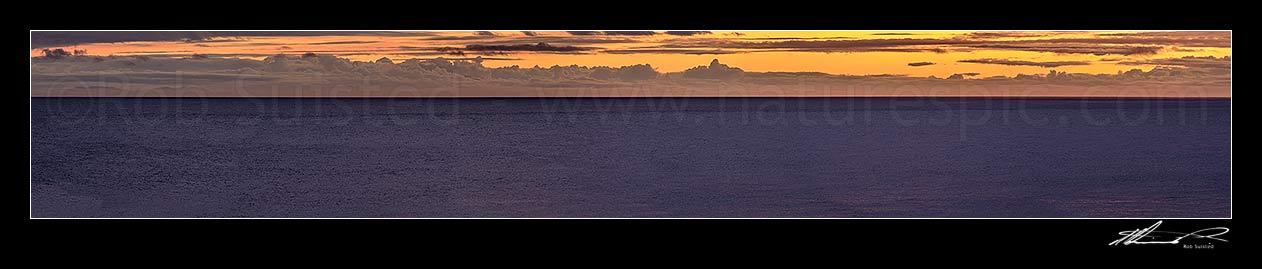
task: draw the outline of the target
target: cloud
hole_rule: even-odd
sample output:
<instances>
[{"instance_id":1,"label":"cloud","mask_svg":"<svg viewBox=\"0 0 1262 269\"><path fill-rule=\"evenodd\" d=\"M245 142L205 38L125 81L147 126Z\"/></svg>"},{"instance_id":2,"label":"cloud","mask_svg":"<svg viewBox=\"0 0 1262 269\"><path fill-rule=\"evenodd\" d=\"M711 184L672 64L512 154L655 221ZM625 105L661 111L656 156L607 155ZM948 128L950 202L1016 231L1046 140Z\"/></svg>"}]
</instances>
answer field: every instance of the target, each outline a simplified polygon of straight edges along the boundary
<instances>
[{"instance_id":1,"label":"cloud","mask_svg":"<svg viewBox=\"0 0 1262 269\"><path fill-rule=\"evenodd\" d=\"M542 42L552 44L579 45L612 44L622 44L641 43L643 42L634 38L622 37L595 36L587 37L562 36L521 36L517 37L501 37L496 40L465 44L468 45L512 45L526 43L535 43Z\"/></svg>"},{"instance_id":2,"label":"cloud","mask_svg":"<svg viewBox=\"0 0 1262 269\"><path fill-rule=\"evenodd\" d=\"M1024 42L1022 43L976 44L968 46L973 48L992 49L999 49L1042 52L1069 54L1091 54L1099 56L1108 55L1148 55L1155 54L1161 51L1164 47L1158 46L1102 45L1082 44L1076 45L1069 43L1040 43Z\"/></svg>"},{"instance_id":3,"label":"cloud","mask_svg":"<svg viewBox=\"0 0 1262 269\"><path fill-rule=\"evenodd\" d=\"M1043 39L1039 41L1046 43L1068 43L1091 44L1122 44L1145 45L1165 45L1191 47L1220 47L1227 48L1231 47L1231 40L1229 35L1209 34L1203 34L1201 35L1154 36L1123 36L1109 37L1087 38L1065 38Z\"/></svg>"},{"instance_id":4,"label":"cloud","mask_svg":"<svg viewBox=\"0 0 1262 269\"><path fill-rule=\"evenodd\" d=\"M686 49L626 49L624 50L604 50L603 53L616 54L674 54L697 55L726 54L730 54L743 53L738 51L716 50L708 50Z\"/></svg>"},{"instance_id":5,"label":"cloud","mask_svg":"<svg viewBox=\"0 0 1262 269\"><path fill-rule=\"evenodd\" d=\"M123 32L90 31L84 32L42 31L32 31L30 34L32 48L41 48L59 46L68 46L87 43L106 43L140 41L166 41L199 40L213 36L204 32L166 32L162 31L152 32L127 31Z\"/></svg>"},{"instance_id":6,"label":"cloud","mask_svg":"<svg viewBox=\"0 0 1262 269\"><path fill-rule=\"evenodd\" d=\"M103 86L121 89L143 89L176 88L187 86L236 88L234 83L243 82L250 86L266 89L275 84L269 83L311 85L315 87L337 84L354 84L365 80L386 84L430 88L453 83L470 83L467 85L513 85L526 86L533 83L543 83L557 87L621 85L625 82L651 80L661 75L651 65L641 64L618 67L555 66L547 68L523 68L515 66L493 68L482 66L484 60L516 60L511 58L451 58L409 59L399 62L384 57L373 62L358 62L329 55L305 54L300 56L288 55L273 55L261 60L213 58L209 57L196 58L148 57L131 56L123 57L99 57L85 56L41 57L32 58L32 76L37 88L52 89L81 86L74 81L90 81L95 85L101 82ZM100 81L106 78L118 78L113 81Z\"/></svg>"},{"instance_id":7,"label":"cloud","mask_svg":"<svg viewBox=\"0 0 1262 269\"><path fill-rule=\"evenodd\" d=\"M953 74L946 78L946 79L951 80L961 80L966 78L967 77L971 77L980 75L980 73L972 72L966 72L964 73L957 73Z\"/></svg>"},{"instance_id":8,"label":"cloud","mask_svg":"<svg viewBox=\"0 0 1262 269\"><path fill-rule=\"evenodd\" d=\"M1089 65L1090 63L1083 61L1063 61L1041 62L1018 60L1013 60L990 58L985 58L983 59L972 59L960 60L956 62L986 64L1006 65L1023 66L1037 66L1046 68L1063 66L1076 65Z\"/></svg>"},{"instance_id":9,"label":"cloud","mask_svg":"<svg viewBox=\"0 0 1262 269\"><path fill-rule=\"evenodd\" d=\"M676 46L691 47L704 47L709 46L725 48L768 49L795 49L827 51L832 50L852 50L882 48L888 48L904 46L969 44L974 42L968 40L950 39L919 39L906 38L902 39L868 39L846 40L799 40L759 42L720 41L705 43L685 43Z\"/></svg>"},{"instance_id":10,"label":"cloud","mask_svg":"<svg viewBox=\"0 0 1262 269\"><path fill-rule=\"evenodd\" d=\"M954 74L947 80L889 75L835 75L813 72L749 72L716 61L680 72L662 73L646 64L617 67L556 66L548 67L487 67L481 64L489 60L510 60L485 57L416 59L360 62L328 55L307 54L303 55L271 55L262 60L217 58L213 56L193 58L126 56L68 56L31 58L31 87L33 96L435 96L674 96L824 95L847 94L870 96L905 94L904 87L929 89L938 83L975 86L979 89L1009 89L1013 86L1036 86L1039 94L1072 96L1086 92L1110 95L1105 89L1132 87L1139 89L1160 88L1162 92L1181 91L1193 96L1230 94L1230 73L1160 66L1149 70L1135 70L1113 74L1083 74L1052 71L1048 73L979 79L962 79L980 74L970 72ZM1168 59L1194 66L1199 62L1230 62L1229 58L1199 58ZM858 92L838 92L829 90L839 85L866 85Z\"/></svg>"},{"instance_id":11,"label":"cloud","mask_svg":"<svg viewBox=\"0 0 1262 269\"><path fill-rule=\"evenodd\" d=\"M169 50L167 51L127 51L117 52L120 54L163 54L184 53L191 53L194 51L188 50Z\"/></svg>"},{"instance_id":12,"label":"cloud","mask_svg":"<svg viewBox=\"0 0 1262 269\"><path fill-rule=\"evenodd\" d=\"M499 37L497 36L473 35L467 36L435 36L431 37L421 38L421 40L440 41L463 40L479 40L494 39Z\"/></svg>"},{"instance_id":13,"label":"cloud","mask_svg":"<svg viewBox=\"0 0 1262 269\"><path fill-rule=\"evenodd\" d=\"M208 37L204 39L190 39L178 40L185 43L196 43L199 45L205 45L205 43L225 43L242 42L247 40L241 37Z\"/></svg>"},{"instance_id":14,"label":"cloud","mask_svg":"<svg viewBox=\"0 0 1262 269\"><path fill-rule=\"evenodd\" d=\"M495 57L486 57L479 56L475 57L458 57L454 58L448 57L422 58L412 58L415 60L438 60L461 61L519 61L523 59L519 58Z\"/></svg>"},{"instance_id":15,"label":"cloud","mask_svg":"<svg viewBox=\"0 0 1262 269\"><path fill-rule=\"evenodd\" d=\"M604 31L603 34L613 36L643 36L654 35L658 33L651 31Z\"/></svg>"},{"instance_id":16,"label":"cloud","mask_svg":"<svg viewBox=\"0 0 1262 269\"><path fill-rule=\"evenodd\" d=\"M437 34L432 32L362 31L31 31L31 48L40 48L62 46L68 46L91 43L106 43L152 41L203 41L218 37L252 37L275 36L428 36Z\"/></svg>"},{"instance_id":17,"label":"cloud","mask_svg":"<svg viewBox=\"0 0 1262 269\"><path fill-rule=\"evenodd\" d=\"M683 36L688 36L701 35L712 34L712 32L710 31L665 31L664 33L668 35Z\"/></svg>"},{"instance_id":18,"label":"cloud","mask_svg":"<svg viewBox=\"0 0 1262 269\"><path fill-rule=\"evenodd\" d=\"M489 31L478 31L474 32L474 35L481 36L499 36L499 35L493 32Z\"/></svg>"},{"instance_id":19,"label":"cloud","mask_svg":"<svg viewBox=\"0 0 1262 269\"><path fill-rule=\"evenodd\" d=\"M1090 39L1061 39L1061 41L1090 42L1138 43L1156 44L1195 47L1222 47L1227 48L1231 47L1231 32L1227 31L1178 31L1174 32L1148 32L1126 33L1109 33L1096 35L1104 38L1099 38L1094 41Z\"/></svg>"},{"instance_id":20,"label":"cloud","mask_svg":"<svg viewBox=\"0 0 1262 269\"><path fill-rule=\"evenodd\" d=\"M654 35L658 33L651 31L567 31L567 33L577 36L605 35L610 36L643 36Z\"/></svg>"},{"instance_id":21,"label":"cloud","mask_svg":"<svg viewBox=\"0 0 1262 269\"><path fill-rule=\"evenodd\" d=\"M331 41L329 42L323 42L307 43L307 45L334 45L355 44L366 44L377 43L380 41Z\"/></svg>"},{"instance_id":22,"label":"cloud","mask_svg":"<svg viewBox=\"0 0 1262 269\"><path fill-rule=\"evenodd\" d=\"M979 38L983 39L996 38L1014 38L1037 37L1043 37L1053 35L1057 33L1045 32L1024 32L1007 31L1003 32L974 32L965 34L962 36L969 38Z\"/></svg>"},{"instance_id":23,"label":"cloud","mask_svg":"<svg viewBox=\"0 0 1262 269\"><path fill-rule=\"evenodd\" d=\"M930 62L914 62L906 64L909 66L917 67L920 66L924 66L933 65L936 63Z\"/></svg>"},{"instance_id":24,"label":"cloud","mask_svg":"<svg viewBox=\"0 0 1262 269\"><path fill-rule=\"evenodd\" d=\"M527 36L537 36L538 34L537 32L531 31L521 31L521 33Z\"/></svg>"},{"instance_id":25,"label":"cloud","mask_svg":"<svg viewBox=\"0 0 1262 269\"><path fill-rule=\"evenodd\" d=\"M1010 32L982 32L970 34L976 36L982 36L987 38L971 38L967 35L953 38L898 38L876 39L816 40L796 38L792 40L764 41L737 41L716 39L698 40L679 40L661 46L665 48L733 48L757 50L785 50L809 52L865 52L874 51L909 52L981 49L1009 50L1072 54L1115 55L1146 55L1158 53L1167 46L1202 47L1230 47L1230 36L1219 33L1202 33L1171 35L1116 36L1088 38L1041 38L1018 40L992 40L992 37L1006 36L1041 37L1045 35L1049 37L1057 34Z\"/></svg>"},{"instance_id":26,"label":"cloud","mask_svg":"<svg viewBox=\"0 0 1262 269\"><path fill-rule=\"evenodd\" d=\"M740 78L744 75L744 71L740 68L736 68L720 63L718 59L713 59L708 66L699 66L688 69L683 72L683 77L687 78L710 79L728 80Z\"/></svg>"},{"instance_id":27,"label":"cloud","mask_svg":"<svg viewBox=\"0 0 1262 269\"><path fill-rule=\"evenodd\" d=\"M751 40L755 41L764 40L825 40L848 39L852 39L855 37L843 36L832 36L830 37L760 37L746 38L742 38L742 40Z\"/></svg>"},{"instance_id":28,"label":"cloud","mask_svg":"<svg viewBox=\"0 0 1262 269\"><path fill-rule=\"evenodd\" d=\"M943 53L948 51L944 48L954 45L965 45L974 43L974 41L959 39L922 39L905 38L901 39L857 39L835 40L804 40L762 41L757 42L720 40L680 41L659 46L665 48L714 48L745 49L759 51L789 51L812 52L868 52L875 51L898 52L932 52Z\"/></svg>"},{"instance_id":29,"label":"cloud","mask_svg":"<svg viewBox=\"0 0 1262 269\"><path fill-rule=\"evenodd\" d=\"M1212 56L1199 57L1195 56L1186 56L1181 58L1150 59L1146 60L1119 62L1119 64L1128 65L1151 65L1178 66L1192 68L1223 69L1231 69L1231 60L1230 56L1226 56L1220 58Z\"/></svg>"},{"instance_id":30,"label":"cloud","mask_svg":"<svg viewBox=\"0 0 1262 269\"><path fill-rule=\"evenodd\" d=\"M519 51L542 52L578 52L599 49L592 47L560 46L554 46L547 43L541 42L533 44L499 45L467 45L463 48L453 48L449 47L437 48L436 50L444 52L459 52L468 51L491 52L514 52Z\"/></svg>"}]
</instances>

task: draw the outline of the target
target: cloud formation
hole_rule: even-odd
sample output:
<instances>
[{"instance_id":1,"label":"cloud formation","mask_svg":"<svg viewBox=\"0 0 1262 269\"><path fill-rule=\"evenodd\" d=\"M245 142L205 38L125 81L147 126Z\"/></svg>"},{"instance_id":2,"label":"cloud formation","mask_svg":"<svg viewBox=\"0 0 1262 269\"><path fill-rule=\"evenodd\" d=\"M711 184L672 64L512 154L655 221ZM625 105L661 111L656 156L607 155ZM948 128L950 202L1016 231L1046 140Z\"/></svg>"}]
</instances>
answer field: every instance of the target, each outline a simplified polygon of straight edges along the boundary
<instances>
[{"instance_id":1,"label":"cloud formation","mask_svg":"<svg viewBox=\"0 0 1262 269\"><path fill-rule=\"evenodd\" d=\"M710 31L665 31L664 33L668 35L683 36L690 36L699 35L712 34L712 32Z\"/></svg>"},{"instance_id":2,"label":"cloud formation","mask_svg":"<svg viewBox=\"0 0 1262 269\"><path fill-rule=\"evenodd\" d=\"M650 31L567 31L570 35L581 36L601 36L599 35L608 36L649 36L656 35L658 32Z\"/></svg>"},{"instance_id":3,"label":"cloud formation","mask_svg":"<svg viewBox=\"0 0 1262 269\"><path fill-rule=\"evenodd\" d=\"M578 52L599 49L592 47L560 46L554 46L543 42L533 44L499 45L467 45L462 48L442 47L436 49L437 51L454 54L464 54L464 51L486 52L493 53L516 52Z\"/></svg>"},{"instance_id":4,"label":"cloud formation","mask_svg":"<svg viewBox=\"0 0 1262 269\"><path fill-rule=\"evenodd\" d=\"M377 43L381 41L376 41L366 40L364 41L339 41L321 42L309 43L306 45L334 45L355 44L366 44Z\"/></svg>"},{"instance_id":5,"label":"cloud formation","mask_svg":"<svg viewBox=\"0 0 1262 269\"><path fill-rule=\"evenodd\" d=\"M1099 56L1108 55L1148 55L1155 54L1164 49L1162 46L1140 45L1098 45L1050 42L1026 42L1014 42L987 44L978 44L970 45L971 48L994 49L999 49L1054 53L1071 54L1091 54Z\"/></svg>"},{"instance_id":6,"label":"cloud formation","mask_svg":"<svg viewBox=\"0 0 1262 269\"><path fill-rule=\"evenodd\" d=\"M32 58L32 96L450 96L646 96L853 95L875 96L906 94L909 86L915 89L943 89L934 85L950 85L944 89L1035 89L1041 94L1068 95L1088 93L1109 96L1111 88L1158 89L1196 96L1211 95L1229 95L1230 74L1201 63L1230 61L1222 58L1193 58L1165 59L1203 68L1162 66L1148 70L1137 69L1116 74L1085 74L1051 71L1045 74L1025 74L1009 77L970 78L980 74L972 72L956 73L944 79L881 75L864 76L834 75L812 72L750 72L712 60L709 64L677 72L663 73L647 63L617 67L597 66L507 67L487 67L482 64L491 58L458 58L410 59L400 62L386 58L362 62L328 55L306 54L301 56L275 55L259 60L208 57L186 58L130 56L114 57L63 55ZM859 92L838 89L850 89L861 85ZM918 94L940 94L932 92L914 92ZM962 92L948 94L977 94Z\"/></svg>"},{"instance_id":7,"label":"cloud formation","mask_svg":"<svg viewBox=\"0 0 1262 269\"><path fill-rule=\"evenodd\" d=\"M1055 33L1043 32L1022 32L1007 31L1003 32L974 32L963 35L969 38L1014 38L1037 37L1042 37L1046 36L1055 35Z\"/></svg>"},{"instance_id":8,"label":"cloud formation","mask_svg":"<svg viewBox=\"0 0 1262 269\"><path fill-rule=\"evenodd\" d=\"M1175 66L1193 68L1218 69L1231 69L1231 56L1222 57L1206 56L1202 57L1192 56L1186 56L1179 58L1149 59L1145 60L1120 62L1119 64L1128 65L1152 65Z\"/></svg>"},{"instance_id":9,"label":"cloud formation","mask_svg":"<svg viewBox=\"0 0 1262 269\"><path fill-rule=\"evenodd\" d=\"M685 70L682 75L686 78L712 79L727 80L731 80L741 78L744 74L743 69L731 67L725 64L720 63L718 59L713 59L708 66L698 66Z\"/></svg>"},{"instance_id":10,"label":"cloud formation","mask_svg":"<svg viewBox=\"0 0 1262 269\"><path fill-rule=\"evenodd\" d=\"M738 51L722 50L708 50L686 49L628 49L624 50L603 50L602 53L617 54L638 54L642 53L647 54L674 54L697 55L711 55L730 54L743 53Z\"/></svg>"},{"instance_id":11,"label":"cloud formation","mask_svg":"<svg viewBox=\"0 0 1262 269\"><path fill-rule=\"evenodd\" d=\"M968 63L989 64L1023 66L1056 67L1074 65L1089 65L1089 62L1079 61L1061 61L1041 62L1021 60L998 59L994 58L985 58L981 59L972 59L960 60L956 62Z\"/></svg>"},{"instance_id":12,"label":"cloud formation","mask_svg":"<svg viewBox=\"0 0 1262 269\"><path fill-rule=\"evenodd\" d=\"M1167 46L1184 47L1230 47L1230 34L1221 32L1207 32L1147 33L1114 35L1092 38L1059 38L1057 33L1000 32L977 32L953 38L897 38L836 40L840 38L829 38L825 40L811 40L806 38L775 41L751 41L709 40L685 41L662 45L669 48L731 48L765 50L786 50L810 52L868 52L872 51L911 52L987 49L1008 50L1071 54L1116 55L1146 55L1158 53ZM1035 38L1016 40L993 40L997 38L1009 38L1011 37Z\"/></svg>"},{"instance_id":13,"label":"cloud formation","mask_svg":"<svg viewBox=\"0 0 1262 269\"><path fill-rule=\"evenodd\" d=\"M94 54L76 52L69 47L50 47L45 57L42 49L32 49L32 72L40 84L52 88L65 88L49 82L119 76L145 88L179 89L172 81L193 81L196 87L217 88L230 87L234 77L253 76L243 83L251 87L298 84L327 85L365 80L424 89L454 84L519 90L533 86L557 88L587 87L598 88L638 86L668 89L685 86L721 89L746 86L849 85L856 83L1010 83L1014 85L1060 84L1107 85L1158 83L1218 86L1230 81L1230 57L1181 57L1189 54L1222 56L1230 54L1230 36L1229 32L1056 33L990 32L966 33L910 33L844 34L750 33L749 38L731 33L626 31L524 33L498 32L349 33L331 32L235 32L230 35L213 32L165 32L103 36L76 36L71 40L41 39L58 42L128 42L108 40L171 40L164 43L96 44L72 48L91 50ZM724 60L741 61L743 69L716 62L695 67L679 60L704 62L711 58L697 55L729 55ZM622 66L581 66L525 67L576 62ZM1064 69L1056 72L1014 75L1037 67ZM905 57L876 54L860 55L869 52L914 53ZM798 70L819 72L751 72L745 70ZM255 38L251 36L278 36L309 35L320 37ZM664 72L644 63L660 63L674 72ZM958 59L969 51L991 56ZM392 35L369 38L324 35L367 35L371 34ZM519 64L524 67L489 67L481 65ZM80 84L73 89L103 89ZM1024 67L983 66L953 63L1019 66ZM821 72L849 73L858 75L834 75ZM819 57L817 62L795 60ZM942 76L948 79L923 78L930 75ZM1060 54L1092 54L1100 57ZM125 85L104 86L125 89ZM1109 74L1083 74L1079 71ZM889 62L870 63L872 59Z\"/></svg>"},{"instance_id":14,"label":"cloud formation","mask_svg":"<svg viewBox=\"0 0 1262 269\"><path fill-rule=\"evenodd\" d=\"M31 31L31 48L41 48L61 46L70 46L89 43L106 43L152 41L199 41L203 42L212 38L223 37L252 37L275 36L425 36L436 35L431 32L361 31Z\"/></svg>"}]
</instances>

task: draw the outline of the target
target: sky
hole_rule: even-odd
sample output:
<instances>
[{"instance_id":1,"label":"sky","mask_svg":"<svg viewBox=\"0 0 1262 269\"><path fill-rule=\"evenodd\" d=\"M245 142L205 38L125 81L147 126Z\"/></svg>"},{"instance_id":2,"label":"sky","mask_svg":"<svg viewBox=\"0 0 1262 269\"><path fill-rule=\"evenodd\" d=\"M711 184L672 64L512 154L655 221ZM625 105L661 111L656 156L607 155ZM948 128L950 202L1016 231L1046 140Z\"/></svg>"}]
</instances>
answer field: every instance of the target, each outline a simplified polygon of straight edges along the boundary
<instances>
[{"instance_id":1,"label":"sky","mask_svg":"<svg viewBox=\"0 0 1262 269\"><path fill-rule=\"evenodd\" d=\"M274 63L278 54L299 58L306 54L345 60L349 66L377 63L383 57L396 66L409 60L418 63L435 60L475 61L488 75L464 74L463 78L488 83L514 76L497 76L495 71L514 66L523 68L577 65L584 68L605 66L615 68L644 64L660 74L678 73L717 61L724 67L759 75L742 77L741 82L752 83L778 72L840 76L923 78L949 78L953 76L967 80L1015 78L1021 75L1045 75L1053 70L1070 74L1113 76L1136 69L1146 72L1170 69L1197 71L1174 82L1164 75L1162 85L1192 85L1213 84L1227 87L1213 90L1215 96L1229 95L1231 39L1228 31L781 31L327 31L175 32L163 31L31 32L31 56L33 60L33 75L61 76L87 72L136 71L136 63L104 69L90 66L128 59L157 59L171 63L145 69L145 76L157 72L203 72L219 74L231 70L280 70L252 65ZM100 59L95 61L56 60L44 55L50 48L81 53L72 57ZM204 61L218 61L230 69L203 70L208 64ZM281 70L263 77L289 76L294 70ZM583 86L591 76L571 83ZM319 68L330 68L326 60Z\"/></svg>"}]
</instances>

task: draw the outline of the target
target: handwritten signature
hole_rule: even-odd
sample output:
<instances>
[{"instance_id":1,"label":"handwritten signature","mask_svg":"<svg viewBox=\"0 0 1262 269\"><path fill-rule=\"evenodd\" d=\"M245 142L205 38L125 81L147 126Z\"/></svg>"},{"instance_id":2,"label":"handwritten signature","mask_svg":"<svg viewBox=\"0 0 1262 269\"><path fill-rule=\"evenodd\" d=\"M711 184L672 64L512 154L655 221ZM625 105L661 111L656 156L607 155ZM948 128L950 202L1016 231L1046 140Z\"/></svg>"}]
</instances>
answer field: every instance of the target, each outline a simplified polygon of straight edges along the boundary
<instances>
[{"instance_id":1,"label":"handwritten signature","mask_svg":"<svg viewBox=\"0 0 1262 269\"><path fill-rule=\"evenodd\" d=\"M1185 233L1155 230L1163 223L1159 221L1153 225L1143 229L1132 230L1119 232L1123 237L1108 244L1111 245L1116 245L1120 244L1124 245L1139 244L1179 244L1180 241L1187 238L1217 240L1223 242L1227 242L1227 240L1215 237L1228 233L1229 229L1224 227L1219 227L1203 229L1189 233Z\"/></svg>"}]
</instances>

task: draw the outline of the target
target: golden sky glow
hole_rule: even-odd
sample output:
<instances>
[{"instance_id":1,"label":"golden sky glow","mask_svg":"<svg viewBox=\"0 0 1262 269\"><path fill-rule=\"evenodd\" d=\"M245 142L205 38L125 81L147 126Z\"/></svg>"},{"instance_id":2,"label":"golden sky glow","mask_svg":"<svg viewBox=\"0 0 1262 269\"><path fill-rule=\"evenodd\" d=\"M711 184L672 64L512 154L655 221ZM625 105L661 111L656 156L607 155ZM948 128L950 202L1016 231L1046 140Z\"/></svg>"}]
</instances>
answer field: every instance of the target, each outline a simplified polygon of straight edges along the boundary
<instances>
[{"instance_id":1,"label":"golden sky glow","mask_svg":"<svg viewBox=\"0 0 1262 269\"><path fill-rule=\"evenodd\" d=\"M1180 32L1170 35L1130 37L1141 32L999 32L885 31L712 31L691 35L675 35L660 31L650 35L580 34L557 31L540 31L529 34L521 31L493 31L489 34L466 31L440 31L436 32L407 32L385 35L350 32L315 35L278 35L222 36L197 40L136 41L109 43L82 43L51 47L86 50L89 55L140 55L182 57L199 54L215 57L262 59L270 55L312 53L333 55L358 61L372 61L385 56L396 61L412 59L484 57L483 66L494 67L517 65L522 67L562 65L599 66L622 66L648 63L661 72L676 72L707 63L712 59L752 72L818 72L849 75L891 74L918 77L944 77L961 73L978 73L972 77L1007 76L1047 73L1051 69L1073 73L1110 74L1137 68L1147 70L1157 65L1142 63L1148 60L1200 56L1226 57L1231 55L1229 32ZM541 43L556 47L579 47L582 51L468 50L469 46L487 45L492 46L535 45ZM968 62L977 58L1034 63L1074 63L1056 67ZM1109 52L1122 47L1161 47L1155 51L1138 53ZM41 55L42 46L31 49L31 57ZM932 65L910 66L913 62L928 62ZM905 42L922 42L926 44L908 46ZM463 55L451 51L461 48ZM1220 39L1227 38L1225 47Z\"/></svg>"}]
</instances>

